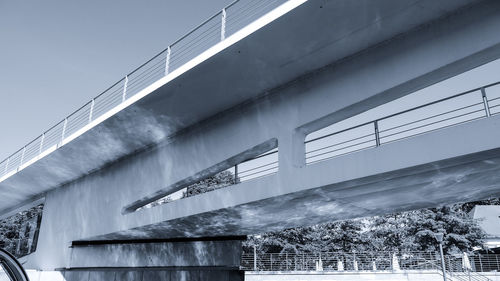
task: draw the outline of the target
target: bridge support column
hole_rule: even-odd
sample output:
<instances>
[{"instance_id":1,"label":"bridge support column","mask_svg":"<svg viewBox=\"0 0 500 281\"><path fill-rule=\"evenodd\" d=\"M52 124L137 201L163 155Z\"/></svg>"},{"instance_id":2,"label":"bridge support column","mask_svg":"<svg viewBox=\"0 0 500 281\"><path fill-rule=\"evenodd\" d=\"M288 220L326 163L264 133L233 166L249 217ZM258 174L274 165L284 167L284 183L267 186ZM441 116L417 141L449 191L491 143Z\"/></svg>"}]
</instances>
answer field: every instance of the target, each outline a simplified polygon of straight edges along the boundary
<instances>
[{"instance_id":1,"label":"bridge support column","mask_svg":"<svg viewBox=\"0 0 500 281\"><path fill-rule=\"evenodd\" d=\"M244 280L244 272L239 270L241 255L241 239L235 238L224 238L214 237L213 240L205 239L193 240L183 239L160 242L154 241L133 243L129 242L109 244L102 242L78 242L73 245L70 264L69 268L62 269L65 281L106 281L110 280L131 281L177 280L196 281L235 281Z\"/></svg>"}]
</instances>

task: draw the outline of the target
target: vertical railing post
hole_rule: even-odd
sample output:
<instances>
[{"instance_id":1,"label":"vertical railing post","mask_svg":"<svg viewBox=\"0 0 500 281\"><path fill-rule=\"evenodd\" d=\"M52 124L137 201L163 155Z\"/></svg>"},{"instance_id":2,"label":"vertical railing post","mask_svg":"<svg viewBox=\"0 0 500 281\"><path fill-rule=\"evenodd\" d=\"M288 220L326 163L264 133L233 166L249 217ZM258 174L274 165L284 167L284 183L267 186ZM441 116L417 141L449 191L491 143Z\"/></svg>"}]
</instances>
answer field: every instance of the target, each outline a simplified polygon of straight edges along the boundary
<instances>
[{"instance_id":1,"label":"vertical railing post","mask_svg":"<svg viewBox=\"0 0 500 281\"><path fill-rule=\"evenodd\" d=\"M254 244L253 248L254 254L254 271L257 271L257 254L256 247Z\"/></svg>"},{"instance_id":2,"label":"vertical railing post","mask_svg":"<svg viewBox=\"0 0 500 281\"><path fill-rule=\"evenodd\" d=\"M376 146L380 146L380 137L378 124L378 120L376 120L375 122L374 120L374 124L375 136Z\"/></svg>"},{"instance_id":3,"label":"vertical railing post","mask_svg":"<svg viewBox=\"0 0 500 281\"><path fill-rule=\"evenodd\" d=\"M26 148L26 146L24 146L23 149L21 157L20 164L19 166L22 166L24 160Z\"/></svg>"},{"instance_id":4,"label":"vertical railing post","mask_svg":"<svg viewBox=\"0 0 500 281\"><path fill-rule=\"evenodd\" d=\"M391 271L392 270L394 269L393 262L392 253L389 253L389 258Z\"/></svg>"},{"instance_id":5,"label":"vertical railing post","mask_svg":"<svg viewBox=\"0 0 500 281\"><path fill-rule=\"evenodd\" d=\"M486 94L485 88L481 88L481 92L483 101L484 109L485 109L486 117L490 117L491 115L489 106L488 101Z\"/></svg>"},{"instance_id":6,"label":"vertical railing post","mask_svg":"<svg viewBox=\"0 0 500 281\"><path fill-rule=\"evenodd\" d=\"M226 21L226 9L224 9L226 8L222 9L222 13L221 26L221 40L222 42L225 38Z\"/></svg>"},{"instance_id":7,"label":"vertical railing post","mask_svg":"<svg viewBox=\"0 0 500 281\"><path fill-rule=\"evenodd\" d=\"M303 251L302 256L302 270L306 270L305 267L306 269L305 265L306 266L305 258L305 254Z\"/></svg>"},{"instance_id":8,"label":"vertical railing post","mask_svg":"<svg viewBox=\"0 0 500 281\"><path fill-rule=\"evenodd\" d=\"M238 165L235 165L235 169L234 182L236 185L238 182Z\"/></svg>"},{"instance_id":9,"label":"vertical railing post","mask_svg":"<svg viewBox=\"0 0 500 281\"><path fill-rule=\"evenodd\" d=\"M171 54L171 48L172 47L168 46L167 51L165 67L165 76L169 74L169 69Z\"/></svg>"},{"instance_id":10,"label":"vertical railing post","mask_svg":"<svg viewBox=\"0 0 500 281\"><path fill-rule=\"evenodd\" d=\"M92 99L91 104L90 110L89 112L89 116L88 123L91 123L93 118L93 114L95 102L95 99Z\"/></svg>"},{"instance_id":11,"label":"vertical railing post","mask_svg":"<svg viewBox=\"0 0 500 281\"><path fill-rule=\"evenodd\" d=\"M479 259L480 267L481 272L483 272L483 267L481 258L481 254L478 255Z\"/></svg>"},{"instance_id":12,"label":"vertical railing post","mask_svg":"<svg viewBox=\"0 0 500 281\"><path fill-rule=\"evenodd\" d=\"M45 137L45 133L43 133L41 137L41 140L39 150L39 154L41 154L43 150L44 139Z\"/></svg>"},{"instance_id":13,"label":"vertical railing post","mask_svg":"<svg viewBox=\"0 0 500 281\"><path fill-rule=\"evenodd\" d=\"M286 266L286 271L290 270L289 269L288 260L288 253L284 253L286 254L285 258Z\"/></svg>"},{"instance_id":14,"label":"vertical railing post","mask_svg":"<svg viewBox=\"0 0 500 281\"><path fill-rule=\"evenodd\" d=\"M270 257L270 268L272 272L273 270L273 256L271 252Z\"/></svg>"},{"instance_id":15,"label":"vertical railing post","mask_svg":"<svg viewBox=\"0 0 500 281\"><path fill-rule=\"evenodd\" d=\"M7 173L10 160L10 157L8 157L7 160L4 171L4 173Z\"/></svg>"},{"instance_id":16,"label":"vertical railing post","mask_svg":"<svg viewBox=\"0 0 500 281\"><path fill-rule=\"evenodd\" d=\"M65 118L62 131L61 138L61 143L63 142L65 135L65 133L67 125L67 118Z\"/></svg>"},{"instance_id":17,"label":"vertical railing post","mask_svg":"<svg viewBox=\"0 0 500 281\"><path fill-rule=\"evenodd\" d=\"M125 76L123 90L122 97L122 101L123 103L126 99L127 92L128 80L128 76L129 75Z\"/></svg>"}]
</instances>

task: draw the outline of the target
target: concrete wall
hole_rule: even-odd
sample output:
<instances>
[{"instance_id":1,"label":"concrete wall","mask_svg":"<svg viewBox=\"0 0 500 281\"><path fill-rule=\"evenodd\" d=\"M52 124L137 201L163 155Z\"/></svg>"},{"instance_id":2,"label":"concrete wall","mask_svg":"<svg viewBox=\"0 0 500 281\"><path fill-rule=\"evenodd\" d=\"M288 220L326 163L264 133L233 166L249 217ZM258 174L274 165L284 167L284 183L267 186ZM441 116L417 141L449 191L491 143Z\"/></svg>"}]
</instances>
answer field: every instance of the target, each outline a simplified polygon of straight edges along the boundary
<instances>
[{"instance_id":1,"label":"concrete wall","mask_svg":"<svg viewBox=\"0 0 500 281\"><path fill-rule=\"evenodd\" d=\"M187 242L164 242L119 244L73 246L71 250L71 259L68 268L99 268L105 266L114 268L139 267L188 267L201 269L205 267L216 267L239 268L242 251L241 241L191 241Z\"/></svg>"},{"instance_id":2,"label":"concrete wall","mask_svg":"<svg viewBox=\"0 0 500 281\"><path fill-rule=\"evenodd\" d=\"M467 135L469 141L450 147L447 142L458 140L444 133L432 133L417 139L402 141L376 151L369 151L344 159L304 167L304 133L363 111L496 58L500 57L500 38L496 35L500 27L500 2L488 2L428 26L418 29L288 85L264 97L199 123L173 139L129 157L47 193L37 252L28 261L28 267L48 270L70 266L71 241L85 239L136 239L166 237L210 236L252 233L326 221L433 205L492 194L500 190L488 182L465 194L433 185L421 187L436 191L414 200L405 192L410 192L412 180L408 178L406 187L396 192L402 173L378 175L395 169L408 168L494 148L500 146L493 142L498 136L476 140L473 133ZM122 208L136 200L214 165L272 138L277 138L279 146L279 174L127 215L122 214ZM438 178L440 169L473 161L483 165L473 172L488 170L495 175L498 162L483 163L489 156L481 156L406 170L404 177L418 174L415 179L428 179L431 172ZM498 134L500 125L497 117L467 126L467 130L480 133ZM394 179L393 186L379 184L378 189L368 189L365 182L351 182L372 175L371 182L387 182L387 177ZM401 158L401 152L417 148L424 150L412 154L419 159ZM387 207L388 194L397 194L397 198L392 198L393 205ZM455 137L465 127L448 129ZM488 192L481 192L481 187L489 187ZM388 161L387 154L398 161ZM364 185L362 189L347 189ZM456 181L452 181L446 186L451 187ZM461 172L453 169L449 174ZM204 102L202 98L192 102ZM423 147L422 143L434 145ZM370 167L367 163L377 163Z\"/></svg>"},{"instance_id":3,"label":"concrete wall","mask_svg":"<svg viewBox=\"0 0 500 281\"><path fill-rule=\"evenodd\" d=\"M244 272L227 272L215 270L208 272L202 272L195 270L174 271L158 269L152 269L148 270L142 269L100 269L95 270L54 271L42 271L28 270L27 273L30 281L205 281L209 280L220 281L240 281L244 280ZM8 280L8 277L2 272L0 272L0 281Z\"/></svg>"},{"instance_id":4,"label":"concrete wall","mask_svg":"<svg viewBox=\"0 0 500 281\"><path fill-rule=\"evenodd\" d=\"M277 273L259 273L255 274L248 271L245 275L245 281L347 281L370 280L393 281L443 281L442 275L436 272L417 272L413 272L387 273L381 272L345 273L333 273L303 272L289 273L285 272ZM108 281L112 280L129 281L156 281L193 280L181 278L188 278L188 272L183 275L173 276L166 271L156 270L138 273L132 273L132 271L117 271L107 270L79 273L70 273L62 271L40 271L28 270L27 272L31 281L69 281L77 275L84 275L78 280L93 281ZM500 281L500 274L496 273L481 273L494 281ZM238 276L227 277L221 277L220 281L234 281L242 277ZM0 272L0 281L4 277Z\"/></svg>"},{"instance_id":5,"label":"concrete wall","mask_svg":"<svg viewBox=\"0 0 500 281\"><path fill-rule=\"evenodd\" d=\"M245 279L247 281L322 281L349 281L370 280L393 281L442 281L443 279L442 275L433 271L408 271L406 272L364 272L358 273L354 272L348 273L337 273L333 272L329 273L311 272L303 272L289 273L285 272L279 273L255 273L247 272ZM488 277L491 281L496 281L500 280L500 274L494 273L484 273L483 275Z\"/></svg>"}]
</instances>

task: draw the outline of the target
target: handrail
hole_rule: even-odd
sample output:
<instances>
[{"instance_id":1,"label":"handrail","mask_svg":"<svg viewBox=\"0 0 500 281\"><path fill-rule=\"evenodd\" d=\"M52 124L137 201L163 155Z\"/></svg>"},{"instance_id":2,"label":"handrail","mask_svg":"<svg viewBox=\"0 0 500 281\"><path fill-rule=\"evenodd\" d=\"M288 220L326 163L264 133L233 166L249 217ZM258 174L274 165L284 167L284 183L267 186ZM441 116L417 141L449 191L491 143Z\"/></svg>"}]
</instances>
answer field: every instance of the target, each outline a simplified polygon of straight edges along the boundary
<instances>
[{"instance_id":1,"label":"handrail","mask_svg":"<svg viewBox=\"0 0 500 281\"><path fill-rule=\"evenodd\" d=\"M432 105L445 101L449 100L471 93L478 91L482 89L492 87L500 84L500 81L498 81L487 85L463 92L444 98L433 101L416 107L405 110L371 121L367 122L339 131L323 136L312 139L304 142L307 143L312 142L321 139L338 134L354 129L371 124L377 121L381 121L400 115Z\"/></svg>"},{"instance_id":2,"label":"handrail","mask_svg":"<svg viewBox=\"0 0 500 281\"><path fill-rule=\"evenodd\" d=\"M268 0L269 5L261 6L253 0L235 0L176 40L166 48L133 70L79 108L19 149L0 162L0 179L13 171L18 171L22 164L28 162L41 155L48 149L54 147L59 148L64 141L69 135L65 135L66 128L70 128L74 132L82 128L92 121L129 99L140 91L196 57L208 49L226 38L226 29L231 23L225 21L226 13L239 20L252 22L260 18L262 12L266 14L278 6L290 0ZM243 3L252 9L251 13L244 13L236 8L238 3ZM234 22L233 30L239 30L245 27ZM176 51L172 48L182 42L187 43ZM48 144L43 142L47 134L51 135ZM36 146L39 152L31 156L33 150L32 146ZM25 159L26 148L30 149L30 157ZM222 16L220 22L213 22L218 16ZM195 36L196 31L202 31L201 35ZM79 114L89 117L83 119ZM202 29L206 27L211 27L207 30ZM76 116L75 121L70 119ZM138 77L132 77L137 73Z\"/></svg>"},{"instance_id":3,"label":"handrail","mask_svg":"<svg viewBox=\"0 0 500 281\"><path fill-rule=\"evenodd\" d=\"M369 252L309 252L277 253L261 253L243 252L241 259L240 269L250 271L285 271L289 272L298 271L367 271L434 270L441 274L442 270L440 261L440 256L438 252L401 252L371 251ZM480 262L474 258L485 255L469 254L471 270L463 268L463 256L447 255L444 256L447 276L451 280L463 280L463 276L471 277L471 280L481 280L485 281L490 280L479 272L484 272L479 266ZM495 263L490 266L489 271L495 272L500 271L500 263ZM500 254L490 255L490 259L496 260L500 259Z\"/></svg>"},{"instance_id":4,"label":"handrail","mask_svg":"<svg viewBox=\"0 0 500 281\"><path fill-rule=\"evenodd\" d=\"M384 143L405 138L454 125L475 120L481 118L486 118L499 113L496 107L500 106L500 104L489 104L499 99L500 97L488 98L489 88L500 85L500 81L479 87L404 110L379 118L330 133L318 136L308 140L304 140L305 145L310 144L327 138L340 136L344 133L349 132L368 126L372 126L370 133L364 132L353 137L349 137L335 142L321 143L315 147L310 149L306 145L306 162L309 164L345 154L373 147L377 147ZM419 116L418 119L400 124L397 123L391 127L380 130L381 122L441 103L459 98L467 95L476 93L482 95L477 95L478 100L471 103L461 104L445 111L434 112L428 116ZM373 135L372 139L362 142L353 142ZM383 134L389 131L394 131L389 134ZM408 136L412 131L417 133ZM492 113L492 108L497 111ZM478 116L483 111L484 115ZM477 106L481 106L480 110Z\"/></svg>"}]
</instances>

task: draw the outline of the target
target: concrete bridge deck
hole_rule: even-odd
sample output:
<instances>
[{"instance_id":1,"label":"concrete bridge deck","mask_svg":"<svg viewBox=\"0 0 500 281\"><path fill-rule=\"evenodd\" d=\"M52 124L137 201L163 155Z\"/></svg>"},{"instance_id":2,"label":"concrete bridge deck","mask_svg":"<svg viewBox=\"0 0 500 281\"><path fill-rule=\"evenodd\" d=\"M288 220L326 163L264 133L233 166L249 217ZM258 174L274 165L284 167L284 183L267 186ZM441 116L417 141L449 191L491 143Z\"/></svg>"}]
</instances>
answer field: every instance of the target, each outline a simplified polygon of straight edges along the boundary
<instances>
[{"instance_id":1,"label":"concrete bridge deck","mask_svg":"<svg viewBox=\"0 0 500 281\"><path fill-rule=\"evenodd\" d=\"M306 74L332 63L339 63L344 59L420 26L429 23L476 1L469 0L451 1L377 1L365 1L353 3L349 1L308 1L292 0L276 9L215 45L190 61L162 77L163 69L148 75L160 79L151 85L141 84L144 88L96 119L98 107L93 111L94 119L88 124L84 122L81 128L72 126L72 120L78 124L81 120L92 119L89 103L80 111L64 120L43 136L47 144L50 138L55 144L43 150L42 136L26 148L35 158L28 159L23 149L0 164L0 173L4 174L0 179L0 213L6 214L20 206L41 197L45 192L73 181L131 154L162 142L206 119L242 103L267 94ZM121 99L121 80L115 90ZM483 49L492 42L478 42ZM408 90L402 90L393 96L405 94ZM411 90L423 85L410 85ZM129 90L136 85L129 83ZM360 15L355 17L345 16L354 14ZM68 133L61 132L67 127ZM228 29L232 22L228 20Z\"/></svg>"},{"instance_id":2,"label":"concrete bridge deck","mask_svg":"<svg viewBox=\"0 0 500 281\"><path fill-rule=\"evenodd\" d=\"M496 115L313 164L306 165L304 139L310 133L500 57L500 3L496 1L399 1L290 1L217 44L186 65L175 70L122 103L101 119L96 119L75 134L64 137L57 149L3 177L0 183L0 212L5 214L34 199L44 196L45 205L37 252L29 259L29 264L41 269L65 268L84 261L90 266L99 260L77 257L84 247L70 247L75 241L81 244L105 241L228 236L275 230L289 227L476 199L499 193L498 176L500 146L498 142L500 116ZM213 168L223 169L255 152L256 147L271 143L278 146L279 171L275 174L211 192L136 212L123 212L133 203L148 203L154 194L174 192L182 187L176 184Z\"/></svg>"}]
</instances>

